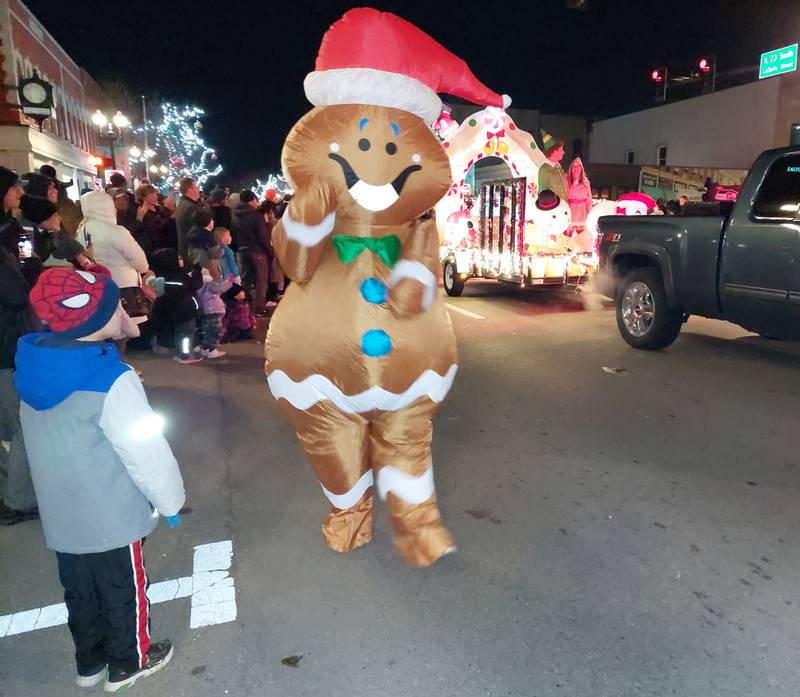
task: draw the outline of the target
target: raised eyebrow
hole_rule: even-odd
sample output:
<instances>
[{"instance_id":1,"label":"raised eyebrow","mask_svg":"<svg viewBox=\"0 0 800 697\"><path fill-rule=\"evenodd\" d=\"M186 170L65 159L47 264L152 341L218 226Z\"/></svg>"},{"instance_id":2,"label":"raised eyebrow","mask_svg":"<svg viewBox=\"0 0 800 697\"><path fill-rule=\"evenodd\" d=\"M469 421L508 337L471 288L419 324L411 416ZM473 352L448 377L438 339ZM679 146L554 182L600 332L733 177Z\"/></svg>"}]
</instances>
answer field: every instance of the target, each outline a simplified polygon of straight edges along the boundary
<instances>
[{"instance_id":1,"label":"raised eyebrow","mask_svg":"<svg viewBox=\"0 0 800 697\"><path fill-rule=\"evenodd\" d=\"M395 136L397 136L399 134L399 130L400 130L398 125L394 123L390 123L390 125L393 131Z\"/></svg>"},{"instance_id":2,"label":"raised eyebrow","mask_svg":"<svg viewBox=\"0 0 800 697\"><path fill-rule=\"evenodd\" d=\"M359 122L359 130L363 130L365 126L366 126L368 122L368 118L362 118Z\"/></svg>"}]
</instances>

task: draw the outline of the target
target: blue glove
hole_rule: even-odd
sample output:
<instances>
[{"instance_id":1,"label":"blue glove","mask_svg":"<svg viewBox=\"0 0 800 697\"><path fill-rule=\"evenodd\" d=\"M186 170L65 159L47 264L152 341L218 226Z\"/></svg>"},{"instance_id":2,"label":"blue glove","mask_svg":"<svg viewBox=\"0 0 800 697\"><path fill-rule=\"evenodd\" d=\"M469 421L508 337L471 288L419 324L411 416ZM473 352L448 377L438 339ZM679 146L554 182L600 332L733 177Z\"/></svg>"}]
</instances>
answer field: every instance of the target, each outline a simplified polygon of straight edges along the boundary
<instances>
[{"instance_id":1,"label":"blue glove","mask_svg":"<svg viewBox=\"0 0 800 697\"><path fill-rule=\"evenodd\" d=\"M181 518L179 513L171 516L166 517L167 522L169 528L173 528L181 523Z\"/></svg>"},{"instance_id":2,"label":"blue glove","mask_svg":"<svg viewBox=\"0 0 800 697\"><path fill-rule=\"evenodd\" d=\"M160 297L164 295L165 289L165 277L148 277L146 283L150 286L155 288L156 292L156 297Z\"/></svg>"}]
</instances>

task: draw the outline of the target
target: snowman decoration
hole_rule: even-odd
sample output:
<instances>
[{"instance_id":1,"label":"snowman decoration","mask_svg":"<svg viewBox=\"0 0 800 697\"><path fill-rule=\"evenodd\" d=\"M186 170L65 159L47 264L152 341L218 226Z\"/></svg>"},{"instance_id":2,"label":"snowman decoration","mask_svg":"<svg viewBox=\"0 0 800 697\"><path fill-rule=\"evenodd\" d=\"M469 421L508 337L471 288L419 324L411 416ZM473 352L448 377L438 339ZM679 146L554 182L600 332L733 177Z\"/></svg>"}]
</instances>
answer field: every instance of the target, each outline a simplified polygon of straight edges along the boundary
<instances>
[{"instance_id":1,"label":"snowman decoration","mask_svg":"<svg viewBox=\"0 0 800 697\"><path fill-rule=\"evenodd\" d=\"M562 199L551 190L546 189L540 192L536 200L531 219L539 232L547 236L550 242L554 243L568 230L571 220L571 213L568 203Z\"/></svg>"},{"instance_id":2,"label":"snowman decoration","mask_svg":"<svg viewBox=\"0 0 800 697\"><path fill-rule=\"evenodd\" d=\"M632 192L621 196L616 200L603 200L594 205L587 216L586 227L596 242L599 234L598 222L600 217L618 215L630 216L635 215L648 215L656 206L655 200L647 194Z\"/></svg>"}]
</instances>

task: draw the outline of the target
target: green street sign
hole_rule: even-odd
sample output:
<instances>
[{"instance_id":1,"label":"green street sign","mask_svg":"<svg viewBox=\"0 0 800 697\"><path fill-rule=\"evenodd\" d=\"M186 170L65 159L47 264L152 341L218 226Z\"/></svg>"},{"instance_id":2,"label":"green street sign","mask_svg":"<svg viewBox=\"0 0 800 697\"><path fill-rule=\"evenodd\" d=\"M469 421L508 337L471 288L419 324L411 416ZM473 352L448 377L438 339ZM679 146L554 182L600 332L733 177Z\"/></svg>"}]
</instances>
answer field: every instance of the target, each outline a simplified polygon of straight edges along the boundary
<instances>
[{"instance_id":1,"label":"green street sign","mask_svg":"<svg viewBox=\"0 0 800 697\"><path fill-rule=\"evenodd\" d=\"M795 71L798 64L798 43L779 49L763 53L761 55L759 74L759 79L770 77Z\"/></svg>"}]
</instances>

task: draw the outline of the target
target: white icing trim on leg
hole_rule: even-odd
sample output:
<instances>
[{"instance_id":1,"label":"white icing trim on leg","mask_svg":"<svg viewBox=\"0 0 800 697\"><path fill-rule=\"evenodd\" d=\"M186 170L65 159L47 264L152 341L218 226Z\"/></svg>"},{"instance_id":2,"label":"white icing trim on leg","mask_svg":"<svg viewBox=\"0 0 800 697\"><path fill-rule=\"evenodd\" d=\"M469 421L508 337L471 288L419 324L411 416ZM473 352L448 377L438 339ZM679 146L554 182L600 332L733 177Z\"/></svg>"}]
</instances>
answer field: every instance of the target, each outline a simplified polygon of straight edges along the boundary
<instances>
[{"instance_id":1,"label":"white icing trim on leg","mask_svg":"<svg viewBox=\"0 0 800 697\"><path fill-rule=\"evenodd\" d=\"M283 226L288 240L294 241L306 247L312 247L318 244L330 234L334 226L335 216L335 212L329 213L318 225L308 225L293 220L290 215L291 205L286 211L282 219Z\"/></svg>"},{"instance_id":2,"label":"white icing trim on leg","mask_svg":"<svg viewBox=\"0 0 800 697\"><path fill-rule=\"evenodd\" d=\"M390 280L390 286L395 286L400 280L408 278L418 281L424 285L425 289L423 297L423 309L428 310L434 301L436 296L436 288L437 284L436 277L425 265L418 261L404 260L400 260L393 268Z\"/></svg>"},{"instance_id":3,"label":"white icing trim on leg","mask_svg":"<svg viewBox=\"0 0 800 697\"><path fill-rule=\"evenodd\" d=\"M426 501L433 495L435 490L432 466L418 478L410 475L393 466L385 466L378 471L377 482L377 490L381 499L385 500L388 493L393 493L407 503L418 505Z\"/></svg>"},{"instance_id":4,"label":"white icing trim on leg","mask_svg":"<svg viewBox=\"0 0 800 697\"><path fill-rule=\"evenodd\" d=\"M342 494L335 494L326 489L324 485L320 484L325 495L334 507L340 509L348 509L356 505L368 488L373 485L373 474L370 469L363 474L355 485L348 491Z\"/></svg>"},{"instance_id":5,"label":"white icing trim on leg","mask_svg":"<svg viewBox=\"0 0 800 697\"><path fill-rule=\"evenodd\" d=\"M272 372L267 379L269 388L275 399L285 399L297 409L306 410L319 402L328 400L344 413L363 413L376 409L384 411L396 411L405 407L422 397L427 397L432 401L437 403L442 401L452 385L458 366L453 363L444 376L430 369L425 371L402 393L392 393L378 386L374 386L360 393L348 396L328 378L319 374L313 374L298 382L293 381L282 369Z\"/></svg>"}]
</instances>

